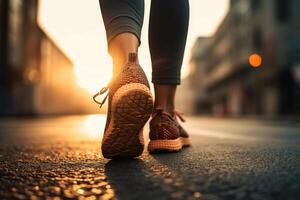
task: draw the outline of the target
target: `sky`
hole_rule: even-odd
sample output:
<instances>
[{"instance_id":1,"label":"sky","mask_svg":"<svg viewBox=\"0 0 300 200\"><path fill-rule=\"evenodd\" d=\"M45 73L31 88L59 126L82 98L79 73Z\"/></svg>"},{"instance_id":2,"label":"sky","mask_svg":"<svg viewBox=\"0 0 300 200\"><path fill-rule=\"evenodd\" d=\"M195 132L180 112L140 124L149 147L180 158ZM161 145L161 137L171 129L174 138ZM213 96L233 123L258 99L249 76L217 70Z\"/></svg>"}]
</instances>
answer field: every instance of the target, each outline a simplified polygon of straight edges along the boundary
<instances>
[{"instance_id":1,"label":"sky","mask_svg":"<svg viewBox=\"0 0 300 200\"><path fill-rule=\"evenodd\" d=\"M108 83L112 75L112 62L107 50L106 36L98 0L40 0L39 17L39 24L67 55L74 62L74 71L79 85L93 94ZM190 16L189 29L182 71L182 79L188 74L188 62L190 55L190 51L196 38L200 36L211 36L215 31L227 12L229 4L228 0L190 0ZM151 81L151 62L148 45L148 23L150 8L150 0L145 0L145 10L144 23L142 31L142 43L139 50L139 61Z\"/></svg>"}]
</instances>

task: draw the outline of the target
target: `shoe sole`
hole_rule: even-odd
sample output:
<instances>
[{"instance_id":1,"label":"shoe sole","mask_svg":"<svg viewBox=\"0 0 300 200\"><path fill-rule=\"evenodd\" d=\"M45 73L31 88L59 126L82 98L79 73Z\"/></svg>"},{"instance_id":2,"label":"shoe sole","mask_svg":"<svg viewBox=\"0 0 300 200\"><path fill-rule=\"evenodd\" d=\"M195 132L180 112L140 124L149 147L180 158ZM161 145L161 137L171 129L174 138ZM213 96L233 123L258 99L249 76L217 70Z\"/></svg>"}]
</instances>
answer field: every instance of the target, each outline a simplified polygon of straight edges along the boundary
<instances>
[{"instance_id":1,"label":"shoe sole","mask_svg":"<svg viewBox=\"0 0 300 200\"><path fill-rule=\"evenodd\" d=\"M182 146L181 139L179 138L172 140L151 140L148 145L148 150L150 153L161 152L177 152L181 150L182 148Z\"/></svg>"},{"instance_id":2,"label":"shoe sole","mask_svg":"<svg viewBox=\"0 0 300 200\"><path fill-rule=\"evenodd\" d=\"M121 87L117 90L112 98L111 106L111 119L106 132L105 132L102 143L102 153L105 158L113 159L114 158L128 158L137 157L141 155L144 149L143 127L150 117L153 107L153 100L152 95L148 87L143 84L137 83L130 83L132 84L127 84Z\"/></svg>"},{"instance_id":3,"label":"shoe sole","mask_svg":"<svg viewBox=\"0 0 300 200\"><path fill-rule=\"evenodd\" d=\"M191 145L190 139L185 137L180 137L181 143L182 143L182 147L190 147Z\"/></svg>"}]
</instances>

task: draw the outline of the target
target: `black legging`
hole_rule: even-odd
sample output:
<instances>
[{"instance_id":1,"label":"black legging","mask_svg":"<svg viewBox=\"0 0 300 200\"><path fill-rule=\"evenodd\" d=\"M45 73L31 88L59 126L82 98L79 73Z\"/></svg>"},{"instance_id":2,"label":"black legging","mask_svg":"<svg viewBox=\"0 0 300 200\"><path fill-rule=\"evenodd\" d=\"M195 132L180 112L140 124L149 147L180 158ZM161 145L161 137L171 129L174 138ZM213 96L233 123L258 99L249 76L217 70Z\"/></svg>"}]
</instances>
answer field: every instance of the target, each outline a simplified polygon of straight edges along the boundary
<instances>
[{"instance_id":1,"label":"black legging","mask_svg":"<svg viewBox=\"0 0 300 200\"><path fill-rule=\"evenodd\" d=\"M189 4L188 0L151 0L151 7L149 27L149 44L152 63L152 82L155 84L180 84L180 74L184 53L187 34L189 18ZM144 0L99 0L107 36L108 43L116 36L121 33L128 32L135 34L140 41L144 15Z\"/></svg>"}]
</instances>

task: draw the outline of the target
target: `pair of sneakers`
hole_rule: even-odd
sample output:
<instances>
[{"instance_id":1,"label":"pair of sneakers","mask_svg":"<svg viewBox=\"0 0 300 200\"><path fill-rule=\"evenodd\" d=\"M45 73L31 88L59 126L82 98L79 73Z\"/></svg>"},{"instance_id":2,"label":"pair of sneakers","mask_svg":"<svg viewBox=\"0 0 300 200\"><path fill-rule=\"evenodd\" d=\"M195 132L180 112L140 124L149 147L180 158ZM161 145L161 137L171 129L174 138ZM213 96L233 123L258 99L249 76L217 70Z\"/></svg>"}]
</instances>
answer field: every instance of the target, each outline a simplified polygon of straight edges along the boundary
<instances>
[{"instance_id":1,"label":"pair of sneakers","mask_svg":"<svg viewBox=\"0 0 300 200\"><path fill-rule=\"evenodd\" d=\"M144 72L138 63L136 53L130 53L129 55L128 62L121 73L111 81L109 85L101 89L101 91L94 96L94 100L102 106L108 97L108 110L106 123L101 147L103 156L110 159L117 158L136 157L141 155L144 149L143 127L152 114L152 118L150 122L150 141L148 147L149 152L166 151L179 151L183 147L190 146L189 136L185 130L180 126L176 117L184 121L180 114L176 111L174 117L160 109L153 110L153 100L148 81ZM100 103L97 99L97 96L107 93L104 99Z\"/></svg>"}]
</instances>

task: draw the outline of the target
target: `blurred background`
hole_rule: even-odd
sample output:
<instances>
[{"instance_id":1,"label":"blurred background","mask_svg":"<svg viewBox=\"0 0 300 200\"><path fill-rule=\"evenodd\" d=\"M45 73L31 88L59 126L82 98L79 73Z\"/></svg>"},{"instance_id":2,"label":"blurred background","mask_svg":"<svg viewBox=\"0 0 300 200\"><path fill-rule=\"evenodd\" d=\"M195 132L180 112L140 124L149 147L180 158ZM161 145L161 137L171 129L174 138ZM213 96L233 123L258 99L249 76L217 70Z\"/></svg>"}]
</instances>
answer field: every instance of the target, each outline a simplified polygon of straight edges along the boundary
<instances>
[{"instance_id":1,"label":"blurred background","mask_svg":"<svg viewBox=\"0 0 300 200\"><path fill-rule=\"evenodd\" d=\"M300 0L190 0L190 24L182 70L182 84L177 88L176 107L188 115L186 123L182 124L192 138L192 147L175 154L149 155L146 150L140 158L115 162L104 159L100 150L106 118L106 105L101 110L91 97L108 83L112 75L112 62L107 52L106 37L98 0L0 0L0 199L204 199L239 199L262 200L284 199L291 200L300 199L300 26ZM148 45L148 23L151 0L145 0L145 14L142 35L142 44L139 50L139 61L151 81L151 62ZM145 144L149 141L149 124L144 128Z\"/></svg>"},{"instance_id":2,"label":"blurred background","mask_svg":"<svg viewBox=\"0 0 300 200\"><path fill-rule=\"evenodd\" d=\"M295 117L300 115L300 2L296 0L212 0L208 1L190 0L190 7L191 11L189 31L182 71L182 85L178 88L177 101L177 107L190 115L237 116L264 116L273 117L290 116ZM112 71L110 58L107 52L105 33L98 1L94 0L85 1L77 0L0 0L0 116L76 114L105 113L105 108L101 110L92 101L92 95L110 80ZM145 15L142 36L142 45L140 49L141 63L150 80L151 72L151 63L147 38L150 1L145 1Z\"/></svg>"}]
</instances>

